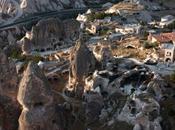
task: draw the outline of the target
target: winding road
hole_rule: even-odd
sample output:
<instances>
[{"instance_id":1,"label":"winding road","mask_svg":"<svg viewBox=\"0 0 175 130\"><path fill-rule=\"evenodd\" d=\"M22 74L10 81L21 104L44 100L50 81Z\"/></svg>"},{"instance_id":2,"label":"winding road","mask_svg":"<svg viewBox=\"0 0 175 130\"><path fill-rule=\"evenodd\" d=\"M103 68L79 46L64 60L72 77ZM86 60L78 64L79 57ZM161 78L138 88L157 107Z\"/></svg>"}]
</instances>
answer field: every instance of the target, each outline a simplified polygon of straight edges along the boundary
<instances>
[{"instance_id":1,"label":"winding road","mask_svg":"<svg viewBox=\"0 0 175 130\"><path fill-rule=\"evenodd\" d=\"M51 11L47 12L37 13L22 17L20 17L20 13L19 13L18 17L15 18L15 20L9 22L3 25L0 25L0 30L2 30L14 27L15 26L20 24L24 24L34 22L36 22L42 19L53 17L59 17L61 19L74 18L80 13L85 13L89 8L102 9L98 6L96 7L91 7L76 9L70 9L55 11ZM18 11L20 12L20 10Z\"/></svg>"}]
</instances>

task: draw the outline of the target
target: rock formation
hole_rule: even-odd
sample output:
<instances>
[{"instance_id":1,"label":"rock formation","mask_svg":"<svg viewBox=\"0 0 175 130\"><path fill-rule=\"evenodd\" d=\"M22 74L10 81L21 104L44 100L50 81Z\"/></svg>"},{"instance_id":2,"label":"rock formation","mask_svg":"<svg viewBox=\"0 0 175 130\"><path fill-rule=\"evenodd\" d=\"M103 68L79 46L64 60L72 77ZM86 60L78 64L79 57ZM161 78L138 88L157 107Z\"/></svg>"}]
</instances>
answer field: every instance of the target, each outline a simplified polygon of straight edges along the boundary
<instances>
[{"instance_id":1,"label":"rock formation","mask_svg":"<svg viewBox=\"0 0 175 130\"><path fill-rule=\"evenodd\" d=\"M28 54L32 51L39 51L43 52L44 51L55 50L60 49L60 48L69 46L69 44L71 44L78 38L80 25L78 21L74 20L67 20L63 21L63 22L56 18L50 18L48 19L39 21L35 27L34 25L31 32L27 32L25 37L21 39L22 49L24 53L24 54Z\"/></svg>"},{"instance_id":2,"label":"rock formation","mask_svg":"<svg viewBox=\"0 0 175 130\"><path fill-rule=\"evenodd\" d=\"M53 97L53 95L49 84L43 73L36 64L30 62L20 83L18 95L18 100L21 105L22 105L23 109L19 119L19 130L56 130L65 129L66 125L65 117L64 113L64 109L54 104Z\"/></svg>"},{"instance_id":3,"label":"rock formation","mask_svg":"<svg viewBox=\"0 0 175 130\"><path fill-rule=\"evenodd\" d=\"M84 40L82 39L84 38L80 38L77 42L71 53L70 58L70 63L71 63L69 75L69 79L68 90L75 91L76 94L80 96L83 94L84 90L85 81L85 77L86 77L96 69L96 64L97 62L93 54L88 48L86 45Z\"/></svg>"},{"instance_id":4,"label":"rock formation","mask_svg":"<svg viewBox=\"0 0 175 130\"><path fill-rule=\"evenodd\" d=\"M66 8L79 8L86 7L83 1L84 0L41 0L43 1L37 0L22 0L20 6L22 9L24 13L33 13L38 12L51 11L58 10Z\"/></svg>"},{"instance_id":5,"label":"rock formation","mask_svg":"<svg viewBox=\"0 0 175 130\"><path fill-rule=\"evenodd\" d=\"M111 59L112 61L112 53L110 45L109 45L106 43L99 43L96 47L95 45L93 52L95 56L102 65L103 70L104 69L108 66L107 65L110 61Z\"/></svg>"},{"instance_id":6,"label":"rock formation","mask_svg":"<svg viewBox=\"0 0 175 130\"><path fill-rule=\"evenodd\" d=\"M17 98L16 97L17 92L18 88L18 78L15 65L12 61L8 59L8 58L1 49L0 51L0 95L5 95L11 97L13 99Z\"/></svg>"},{"instance_id":7,"label":"rock formation","mask_svg":"<svg viewBox=\"0 0 175 130\"><path fill-rule=\"evenodd\" d=\"M167 98L171 98L171 96L164 96L168 94L173 95L173 90L160 76L154 73L148 68L142 65L139 65L135 63L135 67L130 67L121 65L124 63L132 64L133 63L128 61L128 59L123 59L118 62L118 69L117 73L121 70L121 74L117 75L116 72L108 70L96 71L91 75L85 79L85 85L86 91L84 94L85 99L84 101L86 105L85 109L86 117L86 122L89 128L94 122L100 121L103 124L107 125L106 129L109 129L110 126L114 127L116 124L116 122L125 122L126 125L131 124L130 128L126 129L141 130L161 130L166 127L166 129L171 127L170 121L162 118L160 101L166 101ZM161 124L162 120L166 124L164 125ZM125 127L118 127L120 128L125 130ZM170 89L172 92L168 91Z\"/></svg>"},{"instance_id":8,"label":"rock formation","mask_svg":"<svg viewBox=\"0 0 175 130\"><path fill-rule=\"evenodd\" d=\"M73 42L77 40L79 38L80 24L79 22L73 19L67 19L69 20L65 20L63 21L64 29L64 35L65 37L64 38L70 42L70 41L74 41Z\"/></svg>"},{"instance_id":9,"label":"rock formation","mask_svg":"<svg viewBox=\"0 0 175 130\"><path fill-rule=\"evenodd\" d=\"M15 66L15 64L10 60L8 58L1 49L0 51L0 129L5 130L13 130L17 129L18 125L17 126L18 122L17 122L19 115L20 110L16 99L18 88L18 78Z\"/></svg>"},{"instance_id":10,"label":"rock formation","mask_svg":"<svg viewBox=\"0 0 175 130\"><path fill-rule=\"evenodd\" d=\"M87 126L88 125L94 124L94 122L99 120L99 116L101 112L101 110L103 106L103 100L102 96L98 93L90 93L85 96L86 97L85 102L86 100L86 105L85 114Z\"/></svg>"}]
</instances>

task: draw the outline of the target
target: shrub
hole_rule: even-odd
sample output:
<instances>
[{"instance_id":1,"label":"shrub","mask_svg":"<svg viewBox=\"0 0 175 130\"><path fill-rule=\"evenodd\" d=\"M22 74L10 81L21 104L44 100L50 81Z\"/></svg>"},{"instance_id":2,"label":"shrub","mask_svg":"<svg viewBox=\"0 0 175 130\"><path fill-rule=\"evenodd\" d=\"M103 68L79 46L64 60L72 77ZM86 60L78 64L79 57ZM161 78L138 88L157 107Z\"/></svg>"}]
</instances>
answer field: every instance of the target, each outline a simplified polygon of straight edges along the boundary
<instances>
[{"instance_id":1,"label":"shrub","mask_svg":"<svg viewBox=\"0 0 175 130\"><path fill-rule=\"evenodd\" d=\"M101 35L106 35L108 31L107 29L103 29L99 31L99 35L100 35L103 36Z\"/></svg>"},{"instance_id":2,"label":"shrub","mask_svg":"<svg viewBox=\"0 0 175 130\"><path fill-rule=\"evenodd\" d=\"M158 43L154 42L156 43L149 43L148 41L144 41L143 46L145 49L156 48L158 45Z\"/></svg>"},{"instance_id":3,"label":"shrub","mask_svg":"<svg viewBox=\"0 0 175 130\"><path fill-rule=\"evenodd\" d=\"M23 59L23 56L21 54L23 53L19 50L14 48L15 49L12 49L10 56L11 58L16 59Z\"/></svg>"},{"instance_id":4,"label":"shrub","mask_svg":"<svg viewBox=\"0 0 175 130\"><path fill-rule=\"evenodd\" d=\"M43 61L45 59L39 55L32 55L30 56L26 56L25 61L27 62L32 61L36 63L40 62L38 61Z\"/></svg>"},{"instance_id":5,"label":"shrub","mask_svg":"<svg viewBox=\"0 0 175 130\"><path fill-rule=\"evenodd\" d=\"M40 55L37 55L33 56L31 60L36 63L40 62L38 61L43 61L43 57L39 56Z\"/></svg>"},{"instance_id":6,"label":"shrub","mask_svg":"<svg viewBox=\"0 0 175 130\"><path fill-rule=\"evenodd\" d=\"M90 14L87 16L88 21L94 21L96 19L104 19L106 17L110 16L110 17L114 15L115 14L107 14L104 12L98 12Z\"/></svg>"},{"instance_id":7,"label":"shrub","mask_svg":"<svg viewBox=\"0 0 175 130\"><path fill-rule=\"evenodd\" d=\"M170 75L170 81L171 79L174 83L175 81L175 72L174 70L173 74Z\"/></svg>"}]
</instances>

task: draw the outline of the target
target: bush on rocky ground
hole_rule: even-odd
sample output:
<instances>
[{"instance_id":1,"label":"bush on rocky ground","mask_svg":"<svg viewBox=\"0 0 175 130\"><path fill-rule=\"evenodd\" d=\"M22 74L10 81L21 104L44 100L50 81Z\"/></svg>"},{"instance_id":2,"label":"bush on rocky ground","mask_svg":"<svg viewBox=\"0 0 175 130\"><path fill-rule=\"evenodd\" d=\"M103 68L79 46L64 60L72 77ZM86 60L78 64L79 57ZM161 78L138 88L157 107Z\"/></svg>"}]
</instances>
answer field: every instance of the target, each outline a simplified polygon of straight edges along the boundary
<instances>
[{"instance_id":1,"label":"bush on rocky ground","mask_svg":"<svg viewBox=\"0 0 175 130\"><path fill-rule=\"evenodd\" d=\"M98 12L90 14L87 16L89 22L90 21L94 21L96 19L104 19L106 17L110 17L114 15L115 14L107 14L104 12Z\"/></svg>"},{"instance_id":2,"label":"bush on rocky ground","mask_svg":"<svg viewBox=\"0 0 175 130\"><path fill-rule=\"evenodd\" d=\"M174 70L173 74L170 75L170 81L171 79L174 83L175 81L175 72Z\"/></svg>"},{"instance_id":3,"label":"bush on rocky ground","mask_svg":"<svg viewBox=\"0 0 175 130\"><path fill-rule=\"evenodd\" d=\"M159 44L155 42L153 43L149 43L148 41L144 41L143 46L145 49L156 48L158 45Z\"/></svg>"}]
</instances>

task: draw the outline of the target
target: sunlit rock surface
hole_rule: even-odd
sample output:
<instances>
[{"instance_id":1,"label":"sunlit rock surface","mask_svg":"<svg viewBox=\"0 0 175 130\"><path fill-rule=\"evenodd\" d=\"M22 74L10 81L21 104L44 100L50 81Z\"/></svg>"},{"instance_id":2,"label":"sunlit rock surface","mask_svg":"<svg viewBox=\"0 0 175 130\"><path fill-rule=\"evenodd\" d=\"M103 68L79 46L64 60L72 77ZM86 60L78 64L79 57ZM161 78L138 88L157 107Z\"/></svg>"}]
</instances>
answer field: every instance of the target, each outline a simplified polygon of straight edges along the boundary
<instances>
[{"instance_id":1,"label":"sunlit rock surface","mask_svg":"<svg viewBox=\"0 0 175 130\"><path fill-rule=\"evenodd\" d=\"M22 10L26 13L33 13L38 12L51 11L63 9L67 7L75 8L79 8L86 7L84 1L82 0L41 0L43 1L37 0L22 0L20 6Z\"/></svg>"},{"instance_id":2,"label":"sunlit rock surface","mask_svg":"<svg viewBox=\"0 0 175 130\"><path fill-rule=\"evenodd\" d=\"M48 19L39 21L32 29L31 32L26 32L26 36L21 39L20 42L22 46L22 50L24 54L29 54L33 51L39 52L50 51L59 50L59 49L68 47L72 45L78 39L79 33L80 24L78 21L74 20L73 19L69 20L62 21L57 18L50 18Z\"/></svg>"},{"instance_id":3,"label":"sunlit rock surface","mask_svg":"<svg viewBox=\"0 0 175 130\"><path fill-rule=\"evenodd\" d=\"M69 75L69 79L68 90L75 91L75 93L81 96L84 91L85 77L88 76L89 73L94 71L96 68L96 64L97 62L94 55L93 54L88 48L86 45L84 40L82 39L84 38L80 38L77 42L71 53L70 58L70 63L71 63Z\"/></svg>"},{"instance_id":4,"label":"sunlit rock surface","mask_svg":"<svg viewBox=\"0 0 175 130\"><path fill-rule=\"evenodd\" d=\"M43 73L36 64L30 62L20 83L18 95L18 100L21 105L22 105L23 109L19 119L19 130L44 130L42 129L49 130L56 130L65 129L66 125L67 122L65 120L64 109L59 106L55 105L53 99L53 94L51 90L50 86L46 78Z\"/></svg>"}]
</instances>

